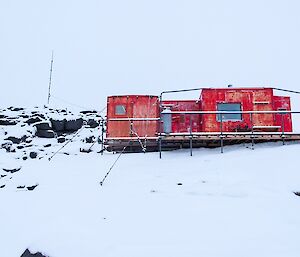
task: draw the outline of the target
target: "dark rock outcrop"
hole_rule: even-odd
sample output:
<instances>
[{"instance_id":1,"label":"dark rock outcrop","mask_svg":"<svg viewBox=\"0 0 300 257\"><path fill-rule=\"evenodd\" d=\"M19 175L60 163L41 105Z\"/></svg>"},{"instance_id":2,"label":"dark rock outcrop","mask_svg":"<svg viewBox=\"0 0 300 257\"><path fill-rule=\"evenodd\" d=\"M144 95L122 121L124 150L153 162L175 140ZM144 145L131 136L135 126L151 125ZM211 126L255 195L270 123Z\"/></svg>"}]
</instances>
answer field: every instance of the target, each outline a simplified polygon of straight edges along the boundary
<instances>
[{"instance_id":1,"label":"dark rock outcrop","mask_svg":"<svg viewBox=\"0 0 300 257\"><path fill-rule=\"evenodd\" d=\"M41 253L40 252L32 253L27 249L25 251L20 257L50 257L45 255L44 255Z\"/></svg>"},{"instance_id":2,"label":"dark rock outcrop","mask_svg":"<svg viewBox=\"0 0 300 257\"><path fill-rule=\"evenodd\" d=\"M72 132L79 130L83 125L83 119L81 118L73 120L66 120L65 125L65 130L67 131L71 131L69 132L74 131Z\"/></svg>"},{"instance_id":3,"label":"dark rock outcrop","mask_svg":"<svg viewBox=\"0 0 300 257\"><path fill-rule=\"evenodd\" d=\"M21 170L21 167L18 168L10 169L3 168L4 171L6 172L13 173L17 172Z\"/></svg>"},{"instance_id":4,"label":"dark rock outcrop","mask_svg":"<svg viewBox=\"0 0 300 257\"><path fill-rule=\"evenodd\" d=\"M37 128L37 130L50 130L52 129L49 123L50 122L45 122L41 121L41 122L34 123L33 126Z\"/></svg>"},{"instance_id":5,"label":"dark rock outcrop","mask_svg":"<svg viewBox=\"0 0 300 257\"><path fill-rule=\"evenodd\" d=\"M31 159L35 159L37 156L37 152L32 151L32 153L31 151L29 155Z\"/></svg>"},{"instance_id":6,"label":"dark rock outcrop","mask_svg":"<svg viewBox=\"0 0 300 257\"><path fill-rule=\"evenodd\" d=\"M61 132L65 130L65 126L66 120L58 120L50 119L51 125L53 130L57 132Z\"/></svg>"},{"instance_id":7,"label":"dark rock outcrop","mask_svg":"<svg viewBox=\"0 0 300 257\"><path fill-rule=\"evenodd\" d=\"M43 138L54 138L55 136L54 132L51 130L37 130L36 136Z\"/></svg>"},{"instance_id":8,"label":"dark rock outcrop","mask_svg":"<svg viewBox=\"0 0 300 257\"><path fill-rule=\"evenodd\" d=\"M99 126L99 122L97 122L97 121L93 119L89 119L87 123L87 125L91 128L95 128Z\"/></svg>"},{"instance_id":9,"label":"dark rock outcrop","mask_svg":"<svg viewBox=\"0 0 300 257\"><path fill-rule=\"evenodd\" d=\"M27 138L27 136L25 135L20 138L14 137L15 136L10 136L3 140L8 140L14 143L14 144L18 144L22 142L25 142Z\"/></svg>"},{"instance_id":10,"label":"dark rock outcrop","mask_svg":"<svg viewBox=\"0 0 300 257\"><path fill-rule=\"evenodd\" d=\"M66 141L65 137L61 136L57 138L57 142L60 143L64 143Z\"/></svg>"},{"instance_id":11,"label":"dark rock outcrop","mask_svg":"<svg viewBox=\"0 0 300 257\"><path fill-rule=\"evenodd\" d=\"M13 121L8 119L0 119L0 125L5 126L10 126L18 124L17 123L17 121Z\"/></svg>"},{"instance_id":12,"label":"dark rock outcrop","mask_svg":"<svg viewBox=\"0 0 300 257\"><path fill-rule=\"evenodd\" d=\"M40 117L36 116L34 117L32 117L25 121L25 123L29 124L29 125L39 122L43 121L42 120Z\"/></svg>"}]
</instances>

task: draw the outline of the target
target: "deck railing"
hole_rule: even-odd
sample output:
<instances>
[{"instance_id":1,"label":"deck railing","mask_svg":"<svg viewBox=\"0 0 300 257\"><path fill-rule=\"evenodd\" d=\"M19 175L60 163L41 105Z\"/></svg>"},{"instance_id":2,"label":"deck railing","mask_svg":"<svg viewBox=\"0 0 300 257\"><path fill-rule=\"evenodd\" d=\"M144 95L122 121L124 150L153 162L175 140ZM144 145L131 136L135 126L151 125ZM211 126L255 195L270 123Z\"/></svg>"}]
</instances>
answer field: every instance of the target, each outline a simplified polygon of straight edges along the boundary
<instances>
[{"instance_id":1,"label":"deck railing","mask_svg":"<svg viewBox=\"0 0 300 257\"><path fill-rule=\"evenodd\" d=\"M300 111L293 111L282 110L278 111L171 111L167 114L176 115L182 115L186 116L195 115L205 116L206 115L216 115L216 120L218 121L220 129L219 131L215 132L193 132L192 125L192 120L190 117L190 125L184 132L176 133L164 133L163 128L163 118L162 120L163 113L160 114L161 117L151 118L111 118L106 121L120 121L129 122L129 131L133 130L135 121L158 122L158 130L157 137L159 154L161 159L162 145L162 141L169 136L171 136L175 138L180 136L189 137L190 155L192 155L193 143L193 139L198 136L203 135L212 135L220 139L220 143L221 149L221 153L223 153L224 145L224 139L229 135L240 135L249 136L251 140L252 149L254 147L255 139L260 136L267 135L275 135L279 136L285 145L285 137L288 133L288 135L293 134L285 131L285 127L284 116L287 115L300 114ZM248 114L248 121L250 121L250 127L248 127L249 131L245 132L229 132L226 130L224 130L224 123L228 122L228 120L223 121L223 116L226 114L242 114L244 118ZM274 126L255 126L253 120L253 114L261 115L272 114L276 114L281 115L281 124ZM130 138L139 140L144 139L148 139L143 135L137 135L137 133L130 133ZM263 131L265 129L271 129L278 130L278 132L273 132L269 131L265 132L260 132L254 130L260 129ZM217 119L217 114L221 118L218 120ZM151 139L153 140L153 136Z\"/></svg>"}]
</instances>

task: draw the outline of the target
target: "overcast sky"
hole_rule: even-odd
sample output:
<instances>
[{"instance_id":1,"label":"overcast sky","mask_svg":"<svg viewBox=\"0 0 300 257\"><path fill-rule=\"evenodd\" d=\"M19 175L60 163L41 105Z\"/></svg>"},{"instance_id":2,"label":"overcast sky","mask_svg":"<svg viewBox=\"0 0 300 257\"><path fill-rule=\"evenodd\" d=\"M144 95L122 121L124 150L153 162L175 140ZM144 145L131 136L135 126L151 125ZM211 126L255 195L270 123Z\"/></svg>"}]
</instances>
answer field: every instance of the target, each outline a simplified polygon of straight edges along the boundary
<instances>
[{"instance_id":1,"label":"overcast sky","mask_svg":"<svg viewBox=\"0 0 300 257\"><path fill-rule=\"evenodd\" d=\"M256 0L247 1L235 0L180 0L112 0L106 1L86 0L82 1L70 0L53 0L49 1L33 0L0 0L0 70L1 106L16 105L22 106L41 105L46 103L48 86L51 51L54 49L53 96L78 105L100 109L105 105L107 95L122 94L159 94L162 90L198 87L221 87L230 84L237 86L272 86L300 90L299 62L300 58L300 1ZM51 104L68 105L52 97ZM194 93L194 98L198 98L198 93Z\"/></svg>"}]
</instances>

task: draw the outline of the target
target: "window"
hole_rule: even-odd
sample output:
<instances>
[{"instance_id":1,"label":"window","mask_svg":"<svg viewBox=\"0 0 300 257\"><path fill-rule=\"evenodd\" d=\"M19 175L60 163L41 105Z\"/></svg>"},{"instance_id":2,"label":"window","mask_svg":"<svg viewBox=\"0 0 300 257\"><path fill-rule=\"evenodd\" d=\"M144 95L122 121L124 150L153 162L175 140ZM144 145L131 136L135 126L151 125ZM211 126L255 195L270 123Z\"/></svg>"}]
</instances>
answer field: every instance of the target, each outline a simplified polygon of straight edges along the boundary
<instances>
[{"instance_id":1,"label":"window","mask_svg":"<svg viewBox=\"0 0 300 257\"><path fill-rule=\"evenodd\" d=\"M228 111L232 112L237 111L241 111L241 104L239 103L220 103L218 104L217 105L217 111ZM221 121L221 115L222 115L222 121L241 121L242 119L242 114L240 113L228 113L228 114L217 114L217 121Z\"/></svg>"},{"instance_id":2,"label":"window","mask_svg":"<svg viewBox=\"0 0 300 257\"><path fill-rule=\"evenodd\" d=\"M126 109L124 105L116 105L115 108L115 114L118 115L125 115L126 113Z\"/></svg>"}]
</instances>

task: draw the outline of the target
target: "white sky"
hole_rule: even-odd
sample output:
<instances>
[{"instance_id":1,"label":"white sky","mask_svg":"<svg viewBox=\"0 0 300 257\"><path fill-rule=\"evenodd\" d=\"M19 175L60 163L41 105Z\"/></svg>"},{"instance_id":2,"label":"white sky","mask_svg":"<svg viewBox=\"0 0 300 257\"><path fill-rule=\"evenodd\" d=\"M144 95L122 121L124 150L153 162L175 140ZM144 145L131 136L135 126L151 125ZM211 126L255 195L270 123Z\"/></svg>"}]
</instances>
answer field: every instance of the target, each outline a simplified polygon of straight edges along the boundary
<instances>
[{"instance_id":1,"label":"white sky","mask_svg":"<svg viewBox=\"0 0 300 257\"><path fill-rule=\"evenodd\" d=\"M230 84L237 86L263 85L300 90L299 62L300 58L300 4L298 0L273 1L255 0L248 1L232 0L180 0L122 0L99 1L54 0L50 1L30 0L0 0L0 76L1 98L0 106L17 105L22 106L41 105L46 103L48 86L50 58L52 49L55 55L53 77L53 95L79 105L101 109L105 104L107 95L120 94L159 94L162 90L198 87L221 87ZM52 98L52 103L67 105ZM199 96L195 93L194 98Z\"/></svg>"}]
</instances>

